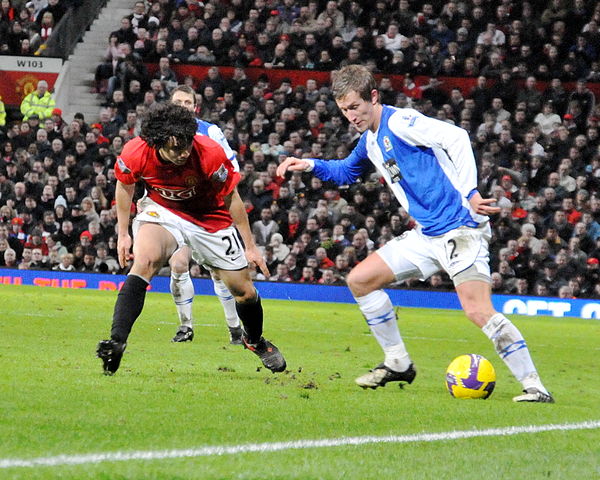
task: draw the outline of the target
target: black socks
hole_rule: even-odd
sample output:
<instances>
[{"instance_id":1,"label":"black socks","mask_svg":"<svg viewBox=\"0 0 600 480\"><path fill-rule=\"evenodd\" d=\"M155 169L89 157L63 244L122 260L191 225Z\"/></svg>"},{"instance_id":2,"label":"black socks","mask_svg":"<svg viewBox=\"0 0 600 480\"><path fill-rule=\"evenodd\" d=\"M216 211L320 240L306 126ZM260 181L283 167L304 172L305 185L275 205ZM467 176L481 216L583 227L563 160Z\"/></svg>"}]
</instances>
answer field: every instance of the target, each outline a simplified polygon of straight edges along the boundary
<instances>
[{"instance_id":1,"label":"black socks","mask_svg":"<svg viewBox=\"0 0 600 480\"><path fill-rule=\"evenodd\" d=\"M124 284L120 291L114 308L113 319L111 334L112 339L119 342L126 342L133 325L143 309L148 282L136 275L128 275Z\"/></svg>"},{"instance_id":2,"label":"black socks","mask_svg":"<svg viewBox=\"0 0 600 480\"><path fill-rule=\"evenodd\" d=\"M254 302L242 304L236 302L236 311L244 327L246 334L248 343L254 344L258 342L262 336L263 326L263 311L260 297L257 293L256 299Z\"/></svg>"}]
</instances>

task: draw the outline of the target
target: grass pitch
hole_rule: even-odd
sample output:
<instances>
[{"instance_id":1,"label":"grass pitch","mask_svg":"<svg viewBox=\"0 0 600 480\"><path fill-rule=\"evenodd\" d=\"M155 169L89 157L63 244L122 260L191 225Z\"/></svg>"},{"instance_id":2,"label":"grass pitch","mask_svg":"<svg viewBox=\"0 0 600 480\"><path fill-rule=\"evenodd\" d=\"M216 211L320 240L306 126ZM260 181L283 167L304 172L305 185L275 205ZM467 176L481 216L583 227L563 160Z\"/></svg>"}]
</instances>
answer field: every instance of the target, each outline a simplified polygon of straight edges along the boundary
<instances>
[{"instance_id":1,"label":"grass pitch","mask_svg":"<svg viewBox=\"0 0 600 480\"><path fill-rule=\"evenodd\" d=\"M416 381L402 390L393 384L376 390L360 390L353 379L381 361L383 356L355 305L263 300L265 311L265 336L278 345L286 357L289 371L275 375L260 366L259 358L241 348L228 345L228 333L219 302L214 296L195 298L196 336L192 343L176 344L169 342L176 329L176 314L170 295L149 293L144 311L134 328L120 369L114 377L104 377L94 350L99 339L107 338L116 292L0 286L0 372L0 479L365 479L600 478L600 429L556 431L506 436L499 435L460 439L441 436L439 440L344 445L344 437L397 436L534 425L563 424L600 420L600 321L544 317L512 317L527 340L542 378L557 400L556 404L514 404L510 399L521 390L482 333L465 319L462 312L399 308L400 328L418 372ZM452 398L445 389L444 370L453 358L462 353L481 353L493 363L498 376L496 389L489 400L460 401ZM332 438L342 445L322 448L301 448L156 459L156 451ZM64 465L1 468L7 460L136 451L148 453L148 459Z\"/></svg>"}]
</instances>

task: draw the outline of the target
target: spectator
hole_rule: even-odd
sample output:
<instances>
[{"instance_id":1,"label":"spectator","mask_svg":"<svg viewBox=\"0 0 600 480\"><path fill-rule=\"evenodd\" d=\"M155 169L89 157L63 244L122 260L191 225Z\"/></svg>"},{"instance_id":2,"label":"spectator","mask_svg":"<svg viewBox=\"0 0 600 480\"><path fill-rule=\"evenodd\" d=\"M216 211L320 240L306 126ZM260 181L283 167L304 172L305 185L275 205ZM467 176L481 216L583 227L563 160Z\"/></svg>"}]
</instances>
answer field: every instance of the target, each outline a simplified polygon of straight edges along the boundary
<instances>
[{"instance_id":1,"label":"spectator","mask_svg":"<svg viewBox=\"0 0 600 480\"><path fill-rule=\"evenodd\" d=\"M581 116L585 119L589 117L595 106L595 95L587 87L587 83L585 79L579 79L576 84L576 89L569 95L568 99L572 110L575 104L571 102L576 102L579 107ZM574 111L569 111L572 115L576 115Z\"/></svg>"},{"instance_id":2,"label":"spectator","mask_svg":"<svg viewBox=\"0 0 600 480\"><path fill-rule=\"evenodd\" d=\"M227 54L230 44L228 40L224 37L223 31L219 28L214 28L212 31L211 38L207 45L209 50L216 58L217 64L222 65L227 58Z\"/></svg>"},{"instance_id":3,"label":"spectator","mask_svg":"<svg viewBox=\"0 0 600 480\"><path fill-rule=\"evenodd\" d=\"M149 16L146 12L145 5L143 1L137 1L134 5L132 14L126 17L129 19L133 31L137 34L140 28L143 29L147 29L148 27Z\"/></svg>"},{"instance_id":4,"label":"spectator","mask_svg":"<svg viewBox=\"0 0 600 480\"><path fill-rule=\"evenodd\" d=\"M270 277L269 280L279 282L290 282L294 280L289 273L289 266L285 263L279 263L276 267L275 274Z\"/></svg>"},{"instance_id":5,"label":"spectator","mask_svg":"<svg viewBox=\"0 0 600 480\"><path fill-rule=\"evenodd\" d=\"M532 76L528 76L525 82L525 88L519 91L517 98L517 103L524 102L528 119L533 119L541 110L542 94L537 89L537 82L536 78Z\"/></svg>"},{"instance_id":6,"label":"spectator","mask_svg":"<svg viewBox=\"0 0 600 480\"><path fill-rule=\"evenodd\" d=\"M198 63L202 65L212 65L216 62L216 58L208 49L205 45L199 45L194 52L186 59L190 63Z\"/></svg>"},{"instance_id":7,"label":"spectator","mask_svg":"<svg viewBox=\"0 0 600 480\"><path fill-rule=\"evenodd\" d=\"M4 128L6 125L6 111L4 102L3 102L1 96L0 99L0 130L4 130Z\"/></svg>"},{"instance_id":8,"label":"spectator","mask_svg":"<svg viewBox=\"0 0 600 480\"><path fill-rule=\"evenodd\" d=\"M276 258L281 262L283 262L290 251L290 249L283 241L283 236L279 233L273 233L270 240L269 245L273 248L273 252Z\"/></svg>"},{"instance_id":9,"label":"spectator","mask_svg":"<svg viewBox=\"0 0 600 480\"><path fill-rule=\"evenodd\" d=\"M55 107L55 102L48 90L48 83L44 80L40 80L37 85L36 90L25 96L20 106L20 110L23 116L23 120L26 121L33 115L37 115L39 119L44 120L52 116L52 112Z\"/></svg>"},{"instance_id":10,"label":"spectator","mask_svg":"<svg viewBox=\"0 0 600 480\"><path fill-rule=\"evenodd\" d=\"M96 245L96 259L94 269L101 273L116 273L120 271L120 267L117 261L114 257L110 256L108 252L108 247L105 243L101 242Z\"/></svg>"},{"instance_id":11,"label":"spectator","mask_svg":"<svg viewBox=\"0 0 600 480\"><path fill-rule=\"evenodd\" d=\"M260 211L264 209L268 209L273 201L273 196L271 191L267 191L262 180L258 179L253 182L252 186L252 190L249 195L249 199L253 206Z\"/></svg>"},{"instance_id":12,"label":"spectator","mask_svg":"<svg viewBox=\"0 0 600 480\"><path fill-rule=\"evenodd\" d=\"M137 37L133 30L130 18L128 17L123 17L120 22L120 27L118 30L111 32L109 37L115 36L118 44L122 44L126 43L132 48L135 43Z\"/></svg>"},{"instance_id":13,"label":"spectator","mask_svg":"<svg viewBox=\"0 0 600 480\"><path fill-rule=\"evenodd\" d=\"M288 269L288 274L293 281L299 281L302 274L302 268L298 264L297 258L298 258L296 254L292 252L285 258L284 263Z\"/></svg>"},{"instance_id":14,"label":"spectator","mask_svg":"<svg viewBox=\"0 0 600 480\"><path fill-rule=\"evenodd\" d=\"M331 0L327 2L325 10L318 15L316 19L317 24L328 25L331 32L336 32L341 31L344 26L344 15L341 10L338 9L338 2Z\"/></svg>"},{"instance_id":15,"label":"spectator","mask_svg":"<svg viewBox=\"0 0 600 480\"><path fill-rule=\"evenodd\" d=\"M41 25L43 17L47 13L51 13L53 17L55 23L60 22L67 10L63 2L59 0L48 0L47 6L41 9L38 14L36 18L37 23Z\"/></svg>"},{"instance_id":16,"label":"spectator","mask_svg":"<svg viewBox=\"0 0 600 480\"><path fill-rule=\"evenodd\" d=\"M540 127L541 133L548 137L550 137L555 130L560 126L561 122L560 116L554 112L554 107L553 102L549 101L545 103L544 102L542 111L536 115L533 121Z\"/></svg>"},{"instance_id":17,"label":"spectator","mask_svg":"<svg viewBox=\"0 0 600 480\"><path fill-rule=\"evenodd\" d=\"M5 268L9 268L14 269L18 268L18 264L16 251L10 247L5 249L3 254L1 266Z\"/></svg>"},{"instance_id":18,"label":"spectator","mask_svg":"<svg viewBox=\"0 0 600 480\"><path fill-rule=\"evenodd\" d=\"M73 264L74 258L73 254L69 253L65 253L60 256L60 260L58 265L53 266L52 270L56 271L67 272L72 272L76 270Z\"/></svg>"},{"instance_id":19,"label":"spectator","mask_svg":"<svg viewBox=\"0 0 600 480\"><path fill-rule=\"evenodd\" d=\"M318 279L315 276L315 271L313 267L309 266L305 266L302 268L302 272L301 276L298 281L301 283L317 283Z\"/></svg>"},{"instance_id":20,"label":"spectator","mask_svg":"<svg viewBox=\"0 0 600 480\"><path fill-rule=\"evenodd\" d=\"M98 271L96 264L96 253L94 249L89 247L84 250L82 263L78 271L89 273L94 273Z\"/></svg>"},{"instance_id":21,"label":"spectator","mask_svg":"<svg viewBox=\"0 0 600 480\"><path fill-rule=\"evenodd\" d=\"M327 254L327 250L323 247L317 247L315 254L318 265L318 268L322 270L322 271L333 268L335 267L335 263L329 258Z\"/></svg>"},{"instance_id":22,"label":"spectator","mask_svg":"<svg viewBox=\"0 0 600 480\"><path fill-rule=\"evenodd\" d=\"M177 77L174 71L170 67L170 60L167 56L160 58L159 63L159 68L152 78L158 79L162 84L164 89L168 96L171 90L177 86Z\"/></svg>"},{"instance_id":23,"label":"spectator","mask_svg":"<svg viewBox=\"0 0 600 480\"><path fill-rule=\"evenodd\" d=\"M272 235L278 232L279 228L278 224L273 219L271 209L268 207L262 207L260 215L260 219L252 224L252 232L255 238L257 245L264 247L270 243Z\"/></svg>"},{"instance_id":24,"label":"spectator","mask_svg":"<svg viewBox=\"0 0 600 480\"><path fill-rule=\"evenodd\" d=\"M46 11L48 12L43 13L41 18L40 27L40 36L43 43L45 43L52 34L55 24L55 20L53 15L50 11Z\"/></svg>"}]
</instances>

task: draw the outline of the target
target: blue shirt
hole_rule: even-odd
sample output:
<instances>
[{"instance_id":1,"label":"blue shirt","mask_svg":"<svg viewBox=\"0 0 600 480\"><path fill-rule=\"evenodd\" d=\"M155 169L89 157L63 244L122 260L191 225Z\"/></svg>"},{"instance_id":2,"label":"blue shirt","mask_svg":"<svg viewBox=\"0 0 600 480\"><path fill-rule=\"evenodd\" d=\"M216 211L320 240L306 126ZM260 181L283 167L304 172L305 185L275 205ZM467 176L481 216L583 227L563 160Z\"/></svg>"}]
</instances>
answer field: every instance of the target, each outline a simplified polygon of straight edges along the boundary
<instances>
[{"instance_id":1,"label":"blue shirt","mask_svg":"<svg viewBox=\"0 0 600 480\"><path fill-rule=\"evenodd\" d=\"M223 149L227 157L232 162L235 171L239 171L239 165L236 158L236 154L229 145L221 129L217 125L204 121L200 119L196 119L197 125L197 134L207 136L219 144Z\"/></svg>"},{"instance_id":2,"label":"blue shirt","mask_svg":"<svg viewBox=\"0 0 600 480\"><path fill-rule=\"evenodd\" d=\"M477 191L477 175L474 157L467 132L459 127L425 116L413 109L401 109L384 105L378 131L364 131L355 149L344 160L332 161L312 159L314 174L322 180L343 184L351 184L373 164L382 176L402 206L419 224L424 235L437 236L462 226L475 227L489 218L474 213L468 201Z\"/></svg>"}]
</instances>

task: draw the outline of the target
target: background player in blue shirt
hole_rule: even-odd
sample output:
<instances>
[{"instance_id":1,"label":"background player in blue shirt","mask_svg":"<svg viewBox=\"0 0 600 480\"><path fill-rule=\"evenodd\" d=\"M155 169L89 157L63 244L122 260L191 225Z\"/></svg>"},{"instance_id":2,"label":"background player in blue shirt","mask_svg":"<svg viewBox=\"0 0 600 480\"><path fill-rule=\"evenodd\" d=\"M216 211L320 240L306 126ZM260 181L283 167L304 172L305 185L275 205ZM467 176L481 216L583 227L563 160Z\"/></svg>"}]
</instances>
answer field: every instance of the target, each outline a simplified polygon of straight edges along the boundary
<instances>
[{"instance_id":1,"label":"background player in blue shirt","mask_svg":"<svg viewBox=\"0 0 600 480\"><path fill-rule=\"evenodd\" d=\"M373 334L384 351L385 361L355 381L362 388L376 388L392 381L411 383L417 374L401 337L391 300L382 288L390 283L413 277L425 279L440 270L446 271L452 279L465 314L491 339L497 352L523 387L523 394L513 398L517 402L554 402L540 380L523 336L510 320L494 309L491 301L489 255L490 228L487 215L498 212L499 208L491 205L495 199L483 199L477 190L477 175L475 161L467 131L460 128L425 116L413 109L401 109L381 104L374 77L364 66L350 65L335 73L332 87L336 103L346 118L362 135L355 149L344 160L332 161L289 157L278 166L277 174L283 176L286 171L311 171L322 180L345 184L352 183L373 164L400 203L418 223L417 227L390 241L355 267L347 277L347 282Z\"/></svg>"},{"instance_id":2,"label":"background player in blue shirt","mask_svg":"<svg viewBox=\"0 0 600 480\"><path fill-rule=\"evenodd\" d=\"M194 334L193 330L192 307L194 295L194 288L189 272L189 266L191 255L190 247L184 246L175 252L169 261L171 272L170 289L177 309L180 325L173 339L174 342L192 341ZM211 275L214 285L214 290L223 307L230 334L230 343L236 345L242 345L242 328L236 310L234 298L216 272L211 271ZM198 126L197 133L207 136L217 142L223 149L226 155L231 161L235 169L239 172L239 165L237 161L235 152L230 147L222 131L218 126L196 118ZM182 85L175 88L171 94L171 102L194 112L198 109L194 90L190 86Z\"/></svg>"}]
</instances>

